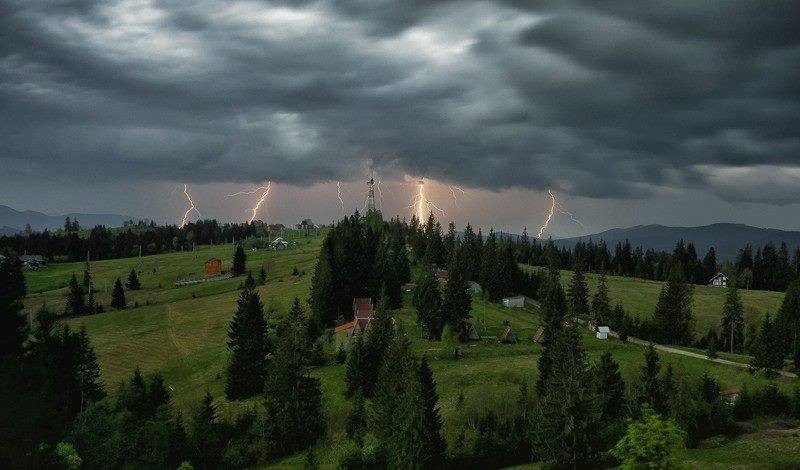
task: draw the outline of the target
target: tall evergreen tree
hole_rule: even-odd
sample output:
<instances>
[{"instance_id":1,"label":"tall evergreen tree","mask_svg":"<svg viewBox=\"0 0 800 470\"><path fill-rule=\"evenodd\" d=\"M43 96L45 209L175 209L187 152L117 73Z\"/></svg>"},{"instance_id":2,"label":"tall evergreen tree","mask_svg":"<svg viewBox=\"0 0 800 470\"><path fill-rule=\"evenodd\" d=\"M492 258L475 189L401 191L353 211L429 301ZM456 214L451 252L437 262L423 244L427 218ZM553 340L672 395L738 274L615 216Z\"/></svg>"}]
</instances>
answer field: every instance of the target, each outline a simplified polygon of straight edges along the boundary
<instances>
[{"instance_id":1,"label":"tall evergreen tree","mask_svg":"<svg viewBox=\"0 0 800 470\"><path fill-rule=\"evenodd\" d=\"M445 287L441 307L441 311L443 319L453 331L461 333L465 330L465 322L469 319L471 307L472 299L471 293L465 270L461 262L460 247L456 247L453 252L448 267L448 280Z\"/></svg>"},{"instance_id":2,"label":"tall evergreen tree","mask_svg":"<svg viewBox=\"0 0 800 470\"><path fill-rule=\"evenodd\" d=\"M264 408L269 419L265 430L268 441L277 445L275 452L281 455L295 452L308 447L324 434L326 426L322 405L322 392L319 379L309 376L309 365L311 346L308 340L307 328L302 318L295 316L286 316L279 324L276 333L277 338L273 355L271 371L267 376L264 388Z\"/></svg>"},{"instance_id":3,"label":"tall evergreen tree","mask_svg":"<svg viewBox=\"0 0 800 470\"><path fill-rule=\"evenodd\" d=\"M433 374L428 364L426 356L423 356L420 361L418 369L418 373L420 384L419 392L422 398L424 422L423 427L424 430L423 435L428 444L429 454L426 466L430 468L437 468L441 466L444 461L445 457L446 444L442 436L443 421L440 415L438 400L439 399Z\"/></svg>"},{"instance_id":4,"label":"tall evergreen tree","mask_svg":"<svg viewBox=\"0 0 800 470\"><path fill-rule=\"evenodd\" d=\"M137 273L135 269L131 269L128 276L126 283L126 287L131 290L140 290L141 286Z\"/></svg>"},{"instance_id":5,"label":"tall evergreen tree","mask_svg":"<svg viewBox=\"0 0 800 470\"><path fill-rule=\"evenodd\" d=\"M112 292L112 298L110 303L111 307L118 309L122 309L126 308L126 299L124 289L120 278L118 276L115 281L114 286Z\"/></svg>"},{"instance_id":6,"label":"tall evergreen tree","mask_svg":"<svg viewBox=\"0 0 800 470\"><path fill-rule=\"evenodd\" d=\"M238 243L235 249L233 257L232 268L232 275L235 276L243 275L246 271L246 255L243 248L242 244Z\"/></svg>"},{"instance_id":7,"label":"tall evergreen tree","mask_svg":"<svg viewBox=\"0 0 800 470\"><path fill-rule=\"evenodd\" d=\"M702 262L702 269L703 277L699 280L704 283L709 281L718 271L718 267L715 247L711 246L709 249Z\"/></svg>"},{"instance_id":8,"label":"tall evergreen tree","mask_svg":"<svg viewBox=\"0 0 800 470\"><path fill-rule=\"evenodd\" d=\"M480 279L480 283L491 301L496 302L501 298L500 293L501 287L498 280L497 269L498 250L497 237L492 229L483 248L481 256Z\"/></svg>"},{"instance_id":9,"label":"tall evergreen tree","mask_svg":"<svg viewBox=\"0 0 800 470\"><path fill-rule=\"evenodd\" d=\"M220 468L222 453L224 445L222 424L219 420L216 407L211 396L207 391L191 422L191 449L193 456L191 460L195 468L206 470Z\"/></svg>"},{"instance_id":10,"label":"tall evergreen tree","mask_svg":"<svg viewBox=\"0 0 800 470\"><path fill-rule=\"evenodd\" d=\"M424 269L417 280L412 302L417 312L417 322L425 329L428 339L435 341L440 340L444 322L441 306L441 298L438 283L431 269Z\"/></svg>"},{"instance_id":11,"label":"tall evergreen tree","mask_svg":"<svg viewBox=\"0 0 800 470\"><path fill-rule=\"evenodd\" d=\"M611 304L608 292L606 277L605 273L602 273L599 279L597 289L592 299L591 309L597 325L607 325L611 323L610 319L611 315Z\"/></svg>"},{"instance_id":12,"label":"tall evergreen tree","mask_svg":"<svg viewBox=\"0 0 800 470\"><path fill-rule=\"evenodd\" d=\"M595 380L596 390L600 398L604 419L612 420L621 417L625 400L625 383L620 372L618 363L613 358L610 352L607 351L601 356L599 362L594 366L593 373Z\"/></svg>"},{"instance_id":13,"label":"tall evergreen tree","mask_svg":"<svg viewBox=\"0 0 800 470\"><path fill-rule=\"evenodd\" d=\"M676 344L691 344L693 335L694 321L692 310L692 299L693 291L692 286L685 282L680 264L672 267L669 279L660 294L653 316L654 326L658 337L662 342Z\"/></svg>"},{"instance_id":14,"label":"tall evergreen tree","mask_svg":"<svg viewBox=\"0 0 800 470\"><path fill-rule=\"evenodd\" d=\"M545 291L541 299L541 312L544 331L542 342L543 346L542 353L538 360L539 375L537 381L537 391L544 394L546 381L549 379L552 363L559 359L554 356L555 351L552 347L556 337L562 329L562 322L567 310L566 298L560 280L560 273L554 259L551 259L547 279L544 286Z\"/></svg>"},{"instance_id":15,"label":"tall evergreen tree","mask_svg":"<svg viewBox=\"0 0 800 470\"><path fill-rule=\"evenodd\" d=\"M231 353L227 371L225 390L226 397L230 400L244 399L261 393L269 364L268 358L271 348L267 333L267 322L265 318L263 306L259 294L253 287L248 285L241 291L236 310L228 328L228 348Z\"/></svg>"},{"instance_id":16,"label":"tall evergreen tree","mask_svg":"<svg viewBox=\"0 0 800 470\"><path fill-rule=\"evenodd\" d=\"M333 237L329 235L324 240L318 256L315 270L312 278L309 298L308 302L311 307L311 316L313 321L317 323L319 329L323 329L331 326L336 320L339 314L336 301L337 289L334 278L334 272Z\"/></svg>"},{"instance_id":17,"label":"tall evergreen tree","mask_svg":"<svg viewBox=\"0 0 800 470\"><path fill-rule=\"evenodd\" d=\"M369 398L373 397L373 391L385 353L395 336L394 321L391 315L388 296L384 289L384 295L382 295L376 307L374 316L367 330L364 334L363 353L360 375L362 379L361 389L365 397Z\"/></svg>"},{"instance_id":18,"label":"tall evergreen tree","mask_svg":"<svg viewBox=\"0 0 800 470\"><path fill-rule=\"evenodd\" d=\"M92 283L91 278L91 269L88 259L85 263L83 274L83 282L82 286L85 292L89 292Z\"/></svg>"},{"instance_id":19,"label":"tall evergreen tree","mask_svg":"<svg viewBox=\"0 0 800 470\"><path fill-rule=\"evenodd\" d=\"M13 364L9 360L22 354L24 342L28 336L27 323L24 317L21 313L23 308L21 300L26 290L18 258L8 255L4 258L0 258L0 364Z\"/></svg>"},{"instance_id":20,"label":"tall evergreen tree","mask_svg":"<svg viewBox=\"0 0 800 470\"><path fill-rule=\"evenodd\" d=\"M76 316L86 314L86 305L84 291L78 283L74 271L68 284L68 287L65 309L65 315L72 315Z\"/></svg>"},{"instance_id":21,"label":"tall evergreen tree","mask_svg":"<svg viewBox=\"0 0 800 470\"><path fill-rule=\"evenodd\" d=\"M753 345L752 350L753 357L750 365L753 370L763 369L768 376L775 376L775 370L782 369L784 356L781 345L781 338L778 324L773 321L769 313L767 313L762 322Z\"/></svg>"},{"instance_id":22,"label":"tall evergreen tree","mask_svg":"<svg viewBox=\"0 0 800 470\"><path fill-rule=\"evenodd\" d=\"M576 262L573 267L573 275L569 287L569 310L571 315L576 316L585 316L590 313L588 301L589 293L582 263Z\"/></svg>"},{"instance_id":23,"label":"tall evergreen tree","mask_svg":"<svg viewBox=\"0 0 800 470\"><path fill-rule=\"evenodd\" d=\"M744 327L743 306L738 293L737 280L734 278L730 278L726 288L726 297L722 313L722 329L721 340L725 349L729 350L732 353L737 352L742 350L744 341Z\"/></svg>"},{"instance_id":24,"label":"tall evergreen tree","mask_svg":"<svg viewBox=\"0 0 800 470\"><path fill-rule=\"evenodd\" d=\"M781 349L784 354L790 353L793 345L800 340L800 280L794 280L789 285L787 289L776 320L779 330L781 338Z\"/></svg>"}]
</instances>

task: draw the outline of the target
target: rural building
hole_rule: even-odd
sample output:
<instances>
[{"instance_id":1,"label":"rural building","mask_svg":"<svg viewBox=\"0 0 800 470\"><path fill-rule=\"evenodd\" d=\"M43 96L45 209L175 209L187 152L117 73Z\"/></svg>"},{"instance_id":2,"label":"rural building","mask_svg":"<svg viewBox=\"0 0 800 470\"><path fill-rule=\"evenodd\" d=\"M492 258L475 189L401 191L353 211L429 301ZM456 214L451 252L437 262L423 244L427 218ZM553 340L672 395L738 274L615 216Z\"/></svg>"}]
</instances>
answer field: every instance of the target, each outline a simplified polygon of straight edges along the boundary
<instances>
[{"instance_id":1,"label":"rural building","mask_svg":"<svg viewBox=\"0 0 800 470\"><path fill-rule=\"evenodd\" d=\"M713 277L711 278L708 284L709 286L720 287L726 287L728 280L726 275L722 273L718 273Z\"/></svg>"},{"instance_id":2,"label":"rural building","mask_svg":"<svg viewBox=\"0 0 800 470\"><path fill-rule=\"evenodd\" d=\"M498 338L500 343L508 344L517 343L518 340L516 334L511 330L510 326L506 326L503 331Z\"/></svg>"},{"instance_id":3,"label":"rural building","mask_svg":"<svg viewBox=\"0 0 800 470\"><path fill-rule=\"evenodd\" d=\"M334 328L334 334L345 332L348 339L353 336L358 332L364 332L373 318L374 314L373 306L371 298L354 298L353 303L353 320L338 326Z\"/></svg>"},{"instance_id":4,"label":"rural building","mask_svg":"<svg viewBox=\"0 0 800 470\"><path fill-rule=\"evenodd\" d=\"M482 287L477 282L473 281L469 281L469 287L471 292L474 293L478 293L476 294L482 293Z\"/></svg>"},{"instance_id":5,"label":"rural building","mask_svg":"<svg viewBox=\"0 0 800 470\"><path fill-rule=\"evenodd\" d=\"M720 396L724 402L731 406L735 405L736 402L739 398L741 393L741 389L737 388L731 388L720 391Z\"/></svg>"},{"instance_id":6,"label":"rural building","mask_svg":"<svg viewBox=\"0 0 800 470\"><path fill-rule=\"evenodd\" d=\"M523 308L525 305L525 296L515 296L513 297L502 298L502 302L503 306L507 308Z\"/></svg>"},{"instance_id":7,"label":"rural building","mask_svg":"<svg viewBox=\"0 0 800 470\"><path fill-rule=\"evenodd\" d=\"M597 328L596 335L597 339L604 340L608 339L608 335L610 332L610 328L606 326L600 326Z\"/></svg>"},{"instance_id":8,"label":"rural building","mask_svg":"<svg viewBox=\"0 0 800 470\"><path fill-rule=\"evenodd\" d=\"M435 273L436 280L442 283L446 283L448 279L448 274L447 270L437 269Z\"/></svg>"},{"instance_id":9,"label":"rural building","mask_svg":"<svg viewBox=\"0 0 800 470\"><path fill-rule=\"evenodd\" d=\"M204 265L204 276L215 276L221 274L221 270L222 262L219 258L211 258L206 261Z\"/></svg>"},{"instance_id":10,"label":"rural building","mask_svg":"<svg viewBox=\"0 0 800 470\"><path fill-rule=\"evenodd\" d=\"M537 343L541 343L543 339L544 329L543 327L539 327L536 331L533 336L533 341Z\"/></svg>"},{"instance_id":11,"label":"rural building","mask_svg":"<svg viewBox=\"0 0 800 470\"><path fill-rule=\"evenodd\" d=\"M477 341L481 339L477 332L472 323L466 322L464 325L464 327L460 333L460 338L459 338L462 342L473 341Z\"/></svg>"},{"instance_id":12,"label":"rural building","mask_svg":"<svg viewBox=\"0 0 800 470\"><path fill-rule=\"evenodd\" d=\"M281 250L286 248L290 245L289 244L286 240L281 237L279 237L272 241L269 245L271 249L276 250Z\"/></svg>"},{"instance_id":13,"label":"rural building","mask_svg":"<svg viewBox=\"0 0 800 470\"><path fill-rule=\"evenodd\" d=\"M22 266L31 269L37 269L46 266L47 262L45 257L41 255L24 255L18 256Z\"/></svg>"},{"instance_id":14,"label":"rural building","mask_svg":"<svg viewBox=\"0 0 800 470\"><path fill-rule=\"evenodd\" d=\"M411 282L407 283L405 283L402 288L405 292L410 292L414 290L416 286L416 284Z\"/></svg>"}]
</instances>

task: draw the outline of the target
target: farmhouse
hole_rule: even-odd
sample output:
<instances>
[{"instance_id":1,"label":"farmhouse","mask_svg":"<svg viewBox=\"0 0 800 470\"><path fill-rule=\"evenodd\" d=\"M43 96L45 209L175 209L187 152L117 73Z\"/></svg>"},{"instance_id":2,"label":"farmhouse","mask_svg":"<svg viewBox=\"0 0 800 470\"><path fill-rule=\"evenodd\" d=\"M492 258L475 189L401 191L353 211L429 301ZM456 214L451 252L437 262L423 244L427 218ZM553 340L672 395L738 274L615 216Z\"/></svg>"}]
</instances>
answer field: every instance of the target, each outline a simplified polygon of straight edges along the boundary
<instances>
[{"instance_id":1,"label":"farmhouse","mask_svg":"<svg viewBox=\"0 0 800 470\"><path fill-rule=\"evenodd\" d=\"M597 329L596 334L596 338L602 340L606 340L608 337L609 332L610 334L610 328L607 326L599 326Z\"/></svg>"},{"instance_id":2,"label":"farmhouse","mask_svg":"<svg viewBox=\"0 0 800 470\"><path fill-rule=\"evenodd\" d=\"M709 286L720 287L726 287L728 281L727 276L723 273L718 273L713 277L711 278L708 284Z\"/></svg>"},{"instance_id":3,"label":"farmhouse","mask_svg":"<svg viewBox=\"0 0 800 470\"><path fill-rule=\"evenodd\" d=\"M46 266L47 262L45 257L41 255L28 255L27 254L19 256L19 259L22 265L30 269L36 269Z\"/></svg>"},{"instance_id":4,"label":"farmhouse","mask_svg":"<svg viewBox=\"0 0 800 470\"><path fill-rule=\"evenodd\" d=\"M204 276L215 276L221 274L221 269L222 261L217 258L210 258L205 262L204 267Z\"/></svg>"},{"instance_id":5,"label":"farmhouse","mask_svg":"<svg viewBox=\"0 0 800 470\"><path fill-rule=\"evenodd\" d=\"M503 306L507 308L523 308L525 304L525 296L518 296L503 298L502 301Z\"/></svg>"},{"instance_id":6,"label":"farmhouse","mask_svg":"<svg viewBox=\"0 0 800 470\"><path fill-rule=\"evenodd\" d=\"M282 237L278 237L273 241L269 245L271 249L276 250L282 250L288 247L289 243L284 239Z\"/></svg>"},{"instance_id":7,"label":"farmhouse","mask_svg":"<svg viewBox=\"0 0 800 470\"><path fill-rule=\"evenodd\" d=\"M374 312L371 298L354 298L353 303L353 320L338 326L334 328L334 333L346 332L348 338L353 336L357 332L363 332L369 325L374 316Z\"/></svg>"}]
</instances>

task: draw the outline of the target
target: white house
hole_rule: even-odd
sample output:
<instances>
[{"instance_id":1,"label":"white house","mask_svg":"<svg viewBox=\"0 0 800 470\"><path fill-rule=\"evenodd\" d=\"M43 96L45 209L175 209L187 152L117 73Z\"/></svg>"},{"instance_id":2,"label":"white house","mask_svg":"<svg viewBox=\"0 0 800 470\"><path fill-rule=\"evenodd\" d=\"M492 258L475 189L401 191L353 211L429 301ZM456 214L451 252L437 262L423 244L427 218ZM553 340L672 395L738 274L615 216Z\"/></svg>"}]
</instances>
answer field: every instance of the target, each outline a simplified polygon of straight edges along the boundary
<instances>
[{"instance_id":1,"label":"white house","mask_svg":"<svg viewBox=\"0 0 800 470\"><path fill-rule=\"evenodd\" d=\"M523 308L525 304L525 297L520 295L521 296L517 296L505 298L502 299L502 303L504 307L509 308Z\"/></svg>"},{"instance_id":2,"label":"white house","mask_svg":"<svg viewBox=\"0 0 800 470\"><path fill-rule=\"evenodd\" d=\"M728 280L726 275L721 272L712 277L708 284L709 286L720 287L726 287Z\"/></svg>"},{"instance_id":3,"label":"white house","mask_svg":"<svg viewBox=\"0 0 800 470\"><path fill-rule=\"evenodd\" d=\"M469 288L472 293L482 293L482 287L477 282L473 281L469 281Z\"/></svg>"},{"instance_id":4,"label":"white house","mask_svg":"<svg viewBox=\"0 0 800 470\"><path fill-rule=\"evenodd\" d=\"M611 329L607 326L599 326L597 329L596 334L596 338L602 340L606 340Z\"/></svg>"},{"instance_id":5,"label":"white house","mask_svg":"<svg viewBox=\"0 0 800 470\"><path fill-rule=\"evenodd\" d=\"M274 250L281 250L286 248L290 245L281 237L279 237L270 243L270 248Z\"/></svg>"}]
</instances>

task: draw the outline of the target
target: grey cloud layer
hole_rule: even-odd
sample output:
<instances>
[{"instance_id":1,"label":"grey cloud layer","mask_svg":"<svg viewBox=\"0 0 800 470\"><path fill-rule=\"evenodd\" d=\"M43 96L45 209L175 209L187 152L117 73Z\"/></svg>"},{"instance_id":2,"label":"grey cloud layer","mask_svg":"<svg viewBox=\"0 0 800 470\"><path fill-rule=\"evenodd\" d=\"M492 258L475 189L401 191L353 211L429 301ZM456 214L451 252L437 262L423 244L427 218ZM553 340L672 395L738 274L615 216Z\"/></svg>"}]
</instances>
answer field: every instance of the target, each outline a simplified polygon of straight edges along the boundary
<instances>
[{"instance_id":1,"label":"grey cloud layer","mask_svg":"<svg viewBox=\"0 0 800 470\"><path fill-rule=\"evenodd\" d=\"M661 189L700 188L732 201L793 202L798 195L800 156L800 86L796 72L800 57L800 9L794 1L717 1L497 2L285 1L281 2L144 0L51 2L24 0L0 3L0 158L16 180L47 174L66 178L213 181L260 181L266 178L296 184L355 177L368 159L388 175L415 174L493 190L516 186L538 189L552 187L589 197L642 197ZM770 191L757 191L766 182Z\"/></svg>"}]
</instances>

